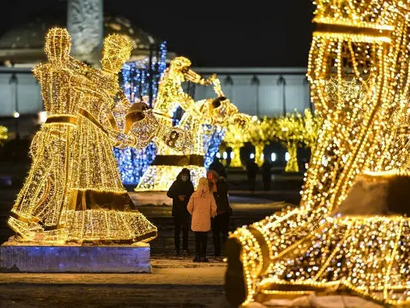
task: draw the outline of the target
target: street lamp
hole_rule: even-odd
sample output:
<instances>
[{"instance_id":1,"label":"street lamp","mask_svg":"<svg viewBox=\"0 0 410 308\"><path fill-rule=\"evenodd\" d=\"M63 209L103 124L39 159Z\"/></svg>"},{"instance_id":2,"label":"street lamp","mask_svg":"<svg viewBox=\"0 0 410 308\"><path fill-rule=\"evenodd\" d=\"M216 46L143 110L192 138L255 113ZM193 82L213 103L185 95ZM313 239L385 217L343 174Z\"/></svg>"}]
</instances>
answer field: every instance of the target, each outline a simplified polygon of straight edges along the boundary
<instances>
[{"instance_id":1,"label":"street lamp","mask_svg":"<svg viewBox=\"0 0 410 308\"><path fill-rule=\"evenodd\" d=\"M286 95L285 91L286 81L285 79L281 74L277 82L278 85L282 85L282 96L283 112L284 117L286 114Z\"/></svg>"},{"instance_id":2,"label":"street lamp","mask_svg":"<svg viewBox=\"0 0 410 308\"><path fill-rule=\"evenodd\" d=\"M12 95L12 99L14 100L15 110L13 113L13 117L15 118L15 135L17 140L18 138L18 118L20 117L20 113L17 111L19 110L18 105L18 78L15 72L13 72L10 77L9 82L10 85L12 85L11 93ZM11 65L14 67L14 64Z\"/></svg>"}]
</instances>

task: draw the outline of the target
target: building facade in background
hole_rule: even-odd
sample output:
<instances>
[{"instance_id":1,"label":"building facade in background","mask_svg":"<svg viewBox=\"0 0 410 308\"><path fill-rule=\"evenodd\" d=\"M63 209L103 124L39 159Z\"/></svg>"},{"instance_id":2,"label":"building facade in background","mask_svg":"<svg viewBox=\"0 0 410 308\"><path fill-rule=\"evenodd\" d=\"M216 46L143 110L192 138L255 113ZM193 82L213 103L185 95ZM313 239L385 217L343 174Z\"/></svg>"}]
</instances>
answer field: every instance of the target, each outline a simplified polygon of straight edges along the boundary
<instances>
[{"instance_id":1,"label":"building facade in background","mask_svg":"<svg viewBox=\"0 0 410 308\"><path fill-rule=\"evenodd\" d=\"M293 112L296 110L300 112L308 108L312 108L309 91L309 85L306 76L306 68L216 68L194 68L195 71L206 77L213 73L217 74L221 82L224 93L238 108L240 112L260 117L267 116L278 116ZM190 93L198 100L216 96L212 87L195 86L189 89Z\"/></svg>"},{"instance_id":2,"label":"building facade in background","mask_svg":"<svg viewBox=\"0 0 410 308\"><path fill-rule=\"evenodd\" d=\"M67 8L67 19L54 16L39 17L31 22L10 29L0 37L0 125L6 126L9 130L11 140L17 135L22 139L30 139L44 119L41 113L43 109L40 87L30 71L38 63L46 60L44 49L44 41L45 35L49 29L55 26L68 27L72 33L73 55L81 60L93 65L98 65L103 37L114 33L126 35L131 38L134 47L131 58L129 63L141 63L145 61L147 67L151 67L153 58L158 59L161 53L160 46L162 41L134 25L127 19L121 17L103 16L103 0L69 0ZM240 112L260 117L281 115L297 110L301 112L307 108L311 108L308 85L305 68L231 68L210 67L193 69L207 78L210 74L217 74L221 82L224 93L238 108ZM195 99L199 100L216 96L212 87L187 84L186 89ZM167 63L176 56L172 51L167 51Z\"/></svg>"},{"instance_id":3,"label":"building facade in background","mask_svg":"<svg viewBox=\"0 0 410 308\"><path fill-rule=\"evenodd\" d=\"M47 31L54 26L67 27L67 21L51 16L45 18L38 18L29 23L11 29L0 37L0 125L6 126L9 130L11 139L16 138L16 131L20 139L30 139L42 121L41 113L43 109L40 87L32 74L32 69L36 64L46 60L44 49L44 41ZM103 20L103 30L104 36L115 33L130 36L134 48L130 60L133 63L146 61L150 67L150 60L160 57L162 41L134 25L127 19L120 17L105 16ZM83 60L91 64L95 64L96 58L93 51L89 60ZM176 55L167 51L167 63ZM70 3L82 1L73 0ZM99 2L94 0L90 2Z\"/></svg>"},{"instance_id":4,"label":"building facade in background","mask_svg":"<svg viewBox=\"0 0 410 308\"><path fill-rule=\"evenodd\" d=\"M307 81L305 68L214 68L194 68L194 70L206 77L215 72L220 78L224 93L238 108L240 112L260 117L267 116L277 116L297 110L301 112L307 108L312 108L309 92L309 85ZM32 75L30 66L22 67L5 67L0 67L0 125L8 126L12 136L15 130L15 115L21 117L19 125L20 137L25 138L33 133L28 127L32 127L35 121L41 121L38 115L43 109L40 88L37 82ZM188 85L186 90L197 100L213 97L216 95L211 87ZM23 123L26 118L32 119L27 123Z\"/></svg>"}]
</instances>

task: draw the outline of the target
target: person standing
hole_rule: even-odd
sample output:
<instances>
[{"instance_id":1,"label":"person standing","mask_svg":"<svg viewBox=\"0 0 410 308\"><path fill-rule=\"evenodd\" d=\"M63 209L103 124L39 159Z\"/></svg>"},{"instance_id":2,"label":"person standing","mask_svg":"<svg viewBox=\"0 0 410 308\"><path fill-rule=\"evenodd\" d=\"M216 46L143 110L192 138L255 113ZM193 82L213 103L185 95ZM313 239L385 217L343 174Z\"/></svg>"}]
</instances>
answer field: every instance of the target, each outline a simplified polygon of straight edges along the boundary
<instances>
[{"instance_id":1,"label":"person standing","mask_svg":"<svg viewBox=\"0 0 410 308\"><path fill-rule=\"evenodd\" d=\"M183 168L169 189L167 193L168 197L173 199L172 214L174 218L174 241L176 254L179 256L180 254L180 236L181 230L183 235L183 241L182 246L184 251L189 255L188 242L188 237L190 216L187 207L190 198L194 191L193 185L190 179L190 170L186 168Z\"/></svg>"},{"instance_id":2,"label":"person standing","mask_svg":"<svg viewBox=\"0 0 410 308\"><path fill-rule=\"evenodd\" d=\"M262 167L262 174L264 186L264 190L267 191L271 190L270 189L271 183L271 171L272 165L269 159L265 159L263 164Z\"/></svg>"},{"instance_id":3,"label":"person standing","mask_svg":"<svg viewBox=\"0 0 410 308\"><path fill-rule=\"evenodd\" d=\"M227 177L226 169L225 168L223 164L221 163L219 158L215 156L213 161L209 167L209 170L213 170L217 172L218 174L226 179Z\"/></svg>"},{"instance_id":4,"label":"person standing","mask_svg":"<svg viewBox=\"0 0 410 308\"><path fill-rule=\"evenodd\" d=\"M213 237L214 249L215 257L219 257L221 254L221 246L224 246L226 242L228 237L230 218L232 211L229 203L229 199L228 195L229 187L224 177L220 176L214 171L210 170L208 173L208 179L211 183L211 187L217 207L217 214L211 221ZM222 243L220 242L222 237Z\"/></svg>"},{"instance_id":5,"label":"person standing","mask_svg":"<svg viewBox=\"0 0 410 308\"><path fill-rule=\"evenodd\" d=\"M247 171L249 186L250 191L254 192L255 191L256 177L259 170L259 168L254 159L251 159L248 163L246 167Z\"/></svg>"},{"instance_id":6,"label":"person standing","mask_svg":"<svg viewBox=\"0 0 410 308\"><path fill-rule=\"evenodd\" d=\"M217 209L215 201L209 187L209 183L207 178L200 178L197 189L192 195L189 201L187 208L192 217L191 229L195 232L196 252L193 262L209 262L206 256L208 231L211 229L211 218L216 215Z\"/></svg>"}]
</instances>

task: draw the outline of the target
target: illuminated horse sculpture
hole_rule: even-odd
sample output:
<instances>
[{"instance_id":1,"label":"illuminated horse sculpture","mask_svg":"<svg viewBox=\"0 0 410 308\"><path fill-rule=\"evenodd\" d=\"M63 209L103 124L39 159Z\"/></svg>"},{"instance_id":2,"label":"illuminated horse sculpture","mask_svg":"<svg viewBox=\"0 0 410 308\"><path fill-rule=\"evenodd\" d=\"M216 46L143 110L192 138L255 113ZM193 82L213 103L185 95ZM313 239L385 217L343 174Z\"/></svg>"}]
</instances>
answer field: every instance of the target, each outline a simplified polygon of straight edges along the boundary
<instances>
[{"instance_id":1,"label":"illuminated horse sculpture","mask_svg":"<svg viewBox=\"0 0 410 308\"><path fill-rule=\"evenodd\" d=\"M182 167L190 168L192 183L197 183L200 177L205 176L206 172L204 164L206 127L210 125L213 126L238 125L245 130L250 117L239 113L237 109L229 100L225 98L218 80L214 74L205 80L188 68L192 65L189 60L183 57L179 57L171 61L170 68L166 70L160 82L158 93L154 108L154 113L162 125L172 127L172 116L175 110L179 106L183 109L184 113L177 127L192 133L192 140L188 140L184 150L175 149L171 140L166 143L160 141L157 145L158 149L156 159L144 174L136 190L166 191L176 178ZM186 80L202 85L214 85L214 89L218 97L214 99L208 99L196 102L187 94L183 91L181 83Z\"/></svg>"}]
</instances>

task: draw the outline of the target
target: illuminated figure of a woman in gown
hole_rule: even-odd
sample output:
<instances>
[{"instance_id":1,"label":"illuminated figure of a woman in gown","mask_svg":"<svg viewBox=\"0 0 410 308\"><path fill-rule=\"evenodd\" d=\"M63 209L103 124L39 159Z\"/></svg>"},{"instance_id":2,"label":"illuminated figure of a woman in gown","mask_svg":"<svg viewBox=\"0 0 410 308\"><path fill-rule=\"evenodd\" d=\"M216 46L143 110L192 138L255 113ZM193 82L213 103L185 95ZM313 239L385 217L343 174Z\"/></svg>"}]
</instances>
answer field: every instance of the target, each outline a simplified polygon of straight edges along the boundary
<instances>
[{"instance_id":1,"label":"illuminated figure of a woman in gown","mask_svg":"<svg viewBox=\"0 0 410 308\"><path fill-rule=\"evenodd\" d=\"M138 135L133 135L133 128L138 128L142 124L152 129L152 137L158 130L158 124L150 113L130 111L126 119L129 135L125 134L119 130L112 112L116 104L114 97L121 97L116 75L130 55L131 48L128 40L122 36L112 35L105 40L102 63L103 71L89 67L69 57L70 45L70 36L66 30L55 28L48 33L46 40L46 52L50 62L36 66L34 74L41 84L44 103L49 116L46 122L33 141L32 148L33 164L26 182L13 207L9 225L26 241L64 242L69 241L81 242L88 241L111 241L126 242L147 241L156 237L156 228L141 213L132 209L133 205L121 182L112 150L112 146L144 146L149 142L138 141Z\"/></svg>"}]
</instances>

